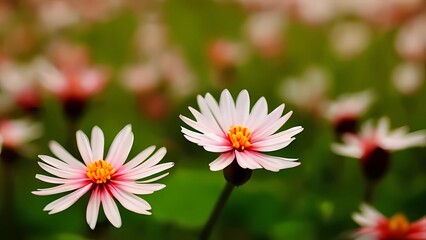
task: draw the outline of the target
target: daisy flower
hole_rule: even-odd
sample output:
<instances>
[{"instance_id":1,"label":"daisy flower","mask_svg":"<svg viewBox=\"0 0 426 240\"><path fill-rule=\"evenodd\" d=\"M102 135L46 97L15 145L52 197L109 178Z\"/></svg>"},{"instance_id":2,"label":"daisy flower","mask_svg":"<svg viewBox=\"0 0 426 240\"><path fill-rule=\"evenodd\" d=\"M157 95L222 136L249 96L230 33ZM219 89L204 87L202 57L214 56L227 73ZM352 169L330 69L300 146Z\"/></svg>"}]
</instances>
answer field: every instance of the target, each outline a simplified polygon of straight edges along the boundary
<instances>
[{"instance_id":1,"label":"daisy flower","mask_svg":"<svg viewBox=\"0 0 426 240\"><path fill-rule=\"evenodd\" d=\"M264 97L260 98L255 104L250 112L250 100L247 90L242 90L239 94L235 103L228 89L224 90L221 95L219 104L208 92L204 97L198 95L197 101L200 108L200 112L191 107L189 109L196 119L193 120L181 115L180 118L196 131L192 131L182 127L182 132L186 139L203 147L206 151L221 153L217 159L210 163L210 170L215 171L224 169L231 164L235 160L242 169L256 169L263 168L275 172L287 168L295 167L301 164L294 159L285 158L263 154L263 152L270 152L282 149L288 145L295 139L293 136L299 133L304 129L300 126L294 127L281 132L276 133L290 117L292 113L291 111L283 116L284 104L280 105L275 110L268 114L267 103Z\"/></svg>"},{"instance_id":2,"label":"daisy flower","mask_svg":"<svg viewBox=\"0 0 426 240\"><path fill-rule=\"evenodd\" d=\"M359 117L365 113L371 105L373 101L374 97L372 93L368 90L357 93L349 94L345 94L341 96L335 101L327 104L325 110L325 117L331 121L333 125L335 130L337 134L342 134L346 132L356 132L356 128Z\"/></svg>"},{"instance_id":3,"label":"daisy flower","mask_svg":"<svg viewBox=\"0 0 426 240\"><path fill-rule=\"evenodd\" d=\"M38 138L42 135L42 128L41 124L27 119L18 119L12 120L8 119L4 119L0 121L0 134L2 137L2 144L5 149L12 150L17 152L22 150L28 142L32 141Z\"/></svg>"},{"instance_id":4,"label":"daisy flower","mask_svg":"<svg viewBox=\"0 0 426 240\"><path fill-rule=\"evenodd\" d=\"M354 221L362 227L356 231L355 236L357 240L365 239L374 240L397 239L402 240L415 240L426 239L426 216L417 221L410 223L406 217L402 214L396 214L390 218L387 218L371 206L364 204L360 206L361 212L353 214Z\"/></svg>"},{"instance_id":5,"label":"daisy flower","mask_svg":"<svg viewBox=\"0 0 426 240\"><path fill-rule=\"evenodd\" d=\"M104 135L101 129L96 126L92 129L91 142L81 130L76 133L78 149L84 163L76 159L56 142L52 141L49 145L50 149L56 157L42 155L38 157L44 162L39 162L39 166L54 177L37 174L36 178L44 182L60 185L54 187L33 191L32 194L43 196L73 191L49 204L43 209L51 214L63 211L72 205L85 194L90 192L91 196L88 203L86 214L86 220L91 229L95 229L99 210L101 204L107 219L118 229L122 224L120 214L114 199L118 200L123 207L136 213L150 215L151 206L135 194L150 194L165 187L165 185L152 182L165 177L168 173L156 177L148 178L170 168L175 164L171 162L158 164L161 159L166 155L166 148L161 148L151 156L155 149L154 145L149 147L125 164L133 143L134 138L130 125L126 125L117 135L113 141L105 159L104 156Z\"/></svg>"},{"instance_id":6,"label":"daisy flower","mask_svg":"<svg viewBox=\"0 0 426 240\"><path fill-rule=\"evenodd\" d=\"M380 178L387 170L390 159L390 153L394 151L416 146L424 146L426 143L426 135L425 131L419 131L411 133L408 133L408 128L406 126L391 131L389 128L390 123L388 118L384 117L378 121L377 129L373 127L371 121L362 126L361 131L359 134L348 133L342 136L343 144L338 144L336 143L332 145L332 150L339 155L361 159L361 163L363 168L364 174L370 179L375 180Z\"/></svg>"}]
</instances>

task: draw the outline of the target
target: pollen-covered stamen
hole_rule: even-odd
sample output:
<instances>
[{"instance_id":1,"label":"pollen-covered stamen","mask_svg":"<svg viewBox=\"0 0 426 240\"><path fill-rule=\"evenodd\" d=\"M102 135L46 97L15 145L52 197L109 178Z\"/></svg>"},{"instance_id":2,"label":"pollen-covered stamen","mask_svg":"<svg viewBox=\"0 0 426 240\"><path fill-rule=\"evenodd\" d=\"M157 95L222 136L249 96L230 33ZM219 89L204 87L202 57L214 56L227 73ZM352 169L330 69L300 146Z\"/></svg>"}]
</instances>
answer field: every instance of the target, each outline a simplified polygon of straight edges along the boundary
<instances>
[{"instance_id":1,"label":"pollen-covered stamen","mask_svg":"<svg viewBox=\"0 0 426 240\"><path fill-rule=\"evenodd\" d=\"M86 169L87 177L89 178L94 182L98 184L107 183L105 182L109 181L115 172L115 170L111 164L103 160L98 160L94 162L93 162L87 166L87 171Z\"/></svg>"},{"instance_id":2,"label":"pollen-covered stamen","mask_svg":"<svg viewBox=\"0 0 426 240\"><path fill-rule=\"evenodd\" d=\"M406 217L404 215L400 214L396 214L391 218L389 219L388 226L390 233L391 231L392 236L400 236L405 234L408 230L410 226L410 224Z\"/></svg>"},{"instance_id":3,"label":"pollen-covered stamen","mask_svg":"<svg viewBox=\"0 0 426 240\"><path fill-rule=\"evenodd\" d=\"M247 148L251 146L250 140L252 135L248 128L240 126L232 126L228 132L228 137L233 147L239 151L243 151Z\"/></svg>"}]
</instances>

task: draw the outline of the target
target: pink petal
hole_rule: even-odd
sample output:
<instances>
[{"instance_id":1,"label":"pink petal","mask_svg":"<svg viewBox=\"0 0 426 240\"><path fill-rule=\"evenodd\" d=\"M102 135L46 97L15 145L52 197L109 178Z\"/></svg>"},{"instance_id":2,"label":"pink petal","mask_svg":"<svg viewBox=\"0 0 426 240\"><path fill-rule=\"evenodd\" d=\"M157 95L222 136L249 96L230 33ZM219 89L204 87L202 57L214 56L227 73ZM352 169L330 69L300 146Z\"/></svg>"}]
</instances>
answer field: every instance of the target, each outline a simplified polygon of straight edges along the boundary
<instances>
[{"instance_id":1,"label":"pink petal","mask_svg":"<svg viewBox=\"0 0 426 240\"><path fill-rule=\"evenodd\" d=\"M93 184L91 183L86 186L77 190L54 201L47 205L43 210L46 211L50 211L49 214L53 214L64 210L68 208L73 204L80 198L88 191L89 191Z\"/></svg>"},{"instance_id":2,"label":"pink petal","mask_svg":"<svg viewBox=\"0 0 426 240\"><path fill-rule=\"evenodd\" d=\"M49 173L55 176L62 178L77 178L81 177L81 174L73 173L59 169L52 167L51 166L41 162L38 162L39 166L44 170Z\"/></svg>"},{"instance_id":3,"label":"pink petal","mask_svg":"<svg viewBox=\"0 0 426 240\"><path fill-rule=\"evenodd\" d=\"M64 149L61 145L54 141L52 141L49 143L49 147L53 154L57 156L57 157L70 165L78 168L85 169L86 167L83 163L74 158L69 152Z\"/></svg>"},{"instance_id":4,"label":"pink petal","mask_svg":"<svg viewBox=\"0 0 426 240\"><path fill-rule=\"evenodd\" d=\"M250 129L252 131L258 128L259 123L263 122L265 118L267 115L267 103L265 98L263 97L261 97L255 104L249 116L246 127Z\"/></svg>"},{"instance_id":5,"label":"pink petal","mask_svg":"<svg viewBox=\"0 0 426 240\"><path fill-rule=\"evenodd\" d=\"M235 104L233 99L229 91L229 90L226 89L222 91L220 98L220 110L222 118L223 123L225 127L229 128L235 124L236 117L235 108Z\"/></svg>"},{"instance_id":6,"label":"pink petal","mask_svg":"<svg viewBox=\"0 0 426 240\"><path fill-rule=\"evenodd\" d=\"M257 163L249 153L248 155L248 151L238 152L240 151L235 151L236 158L239 165L243 168L254 169L258 169L263 167Z\"/></svg>"},{"instance_id":7,"label":"pink petal","mask_svg":"<svg viewBox=\"0 0 426 240\"><path fill-rule=\"evenodd\" d=\"M89 141L86 135L80 130L76 133L77 143L78 149L82 158L86 165L88 165L93 161L93 157L92 152Z\"/></svg>"},{"instance_id":8,"label":"pink petal","mask_svg":"<svg viewBox=\"0 0 426 240\"><path fill-rule=\"evenodd\" d=\"M229 130L230 126L228 125L226 125L226 123L223 118L225 117L221 114L221 111L216 101L212 96L211 94L207 93L205 97L205 101L212 113L218 124L224 133L225 133Z\"/></svg>"},{"instance_id":9,"label":"pink petal","mask_svg":"<svg viewBox=\"0 0 426 240\"><path fill-rule=\"evenodd\" d=\"M222 170L230 164L231 164L235 157L235 155L234 151L229 151L231 152L222 153L219 157L209 164L211 172L212 171L217 171Z\"/></svg>"},{"instance_id":10,"label":"pink petal","mask_svg":"<svg viewBox=\"0 0 426 240\"><path fill-rule=\"evenodd\" d=\"M236 101L236 109L237 123L238 121L241 125L245 126L247 121L249 117L250 107L250 100L249 95L247 90L242 90L239 94Z\"/></svg>"},{"instance_id":11,"label":"pink petal","mask_svg":"<svg viewBox=\"0 0 426 240\"><path fill-rule=\"evenodd\" d=\"M276 172L282 169L295 167L301 164L299 163L301 162L295 162L293 161L297 159L289 159L272 156L262 154L257 152L251 151L247 151L247 154L251 155L256 162L257 162L263 167L268 170Z\"/></svg>"},{"instance_id":12,"label":"pink petal","mask_svg":"<svg viewBox=\"0 0 426 240\"><path fill-rule=\"evenodd\" d=\"M164 184L152 184L154 183L146 184L136 183L132 181L120 181L114 180L113 183L118 187L121 189L130 193L137 194L150 194L156 191L163 189L165 186Z\"/></svg>"},{"instance_id":13,"label":"pink petal","mask_svg":"<svg viewBox=\"0 0 426 240\"><path fill-rule=\"evenodd\" d=\"M129 176L143 172L147 170L152 166L158 163L165 155L167 151L166 150L164 147L162 147L153 155L145 162L138 166L132 169L125 169L121 171L117 172L118 177L119 176L125 176L123 177Z\"/></svg>"},{"instance_id":14,"label":"pink petal","mask_svg":"<svg viewBox=\"0 0 426 240\"><path fill-rule=\"evenodd\" d=\"M110 163L113 167L117 169L122 166L122 165L126 159L129 153L133 143L133 134L131 131L131 125L128 125L122 129L117 135L113 141L110 148L106 158L106 161Z\"/></svg>"},{"instance_id":15,"label":"pink petal","mask_svg":"<svg viewBox=\"0 0 426 240\"><path fill-rule=\"evenodd\" d=\"M93 158L95 161L98 160L103 160L104 146L104 135L101 129L97 126L96 126L92 129L91 138L91 148L93 152Z\"/></svg>"},{"instance_id":16,"label":"pink petal","mask_svg":"<svg viewBox=\"0 0 426 240\"><path fill-rule=\"evenodd\" d=\"M210 126L212 129L214 133L223 133L223 131L218 122L214 116L214 115L207 104L205 99L202 96L198 95L197 98L197 102L200 108L201 114L203 114L209 121L211 125Z\"/></svg>"},{"instance_id":17,"label":"pink petal","mask_svg":"<svg viewBox=\"0 0 426 240\"><path fill-rule=\"evenodd\" d=\"M56 194L66 192L72 191L76 189L80 188L88 184L84 182L77 182L75 183L68 183L61 185L49 188L41 189L36 190L38 191L33 191L32 193L39 196L43 196Z\"/></svg>"},{"instance_id":18,"label":"pink petal","mask_svg":"<svg viewBox=\"0 0 426 240\"><path fill-rule=\"evenodd\" d=\"M141 163L146 160L147 157L153 153L156 147L155 146L151 146L141 152L131 160L127 163L124 165L122 169L124 169L128 170L133 168L137 166Z\"/></svg>"},{"instance_id":19,"label":"pink petal","mask_svg":"<svg viewBox=\"0 0 426 240\"><path fill-rule=\"evenodd\" d=\"M114 226L117 228L121 228L122 223L119 211L116 204L113 199L109 193L107 189L103 189L102 191L101 189L101 199L103 210L107 218L112 224Z\"/></svg>"},{"instance_id":20,"label":"pink petal","mask_svg":"<svg viewBox=\"0 0 426 240\"><path fill-rule=\"evenodd\" d=\"M91 197L90 197L86 211L86 220L89 226L92 230L94 229L96 225L99 212L100 202L101 199L100 194L98 187L96 187L92 192Z\"/></svg>"},{"instance_id":21,"label":"pink petal","mask_svg":"<svg viewBox=\"0 0 426 240\"><path fill-rule=\"evenodd\" d=\"M76 181L75 180L59 178L47 176L39 174L36 174L35 178L47 183L59 184L68 183L74 181Z\"/></svg>"},{"instance_id":22,"label":"pink petal","mask_svg":"<svg viewBox=\"0 0 426 240\"><path fill-rule=\"evenodd\" d=\"M39 155L38 157L46 163L54 167L62 170L78 174L82 172L84 170L80 169L76 169L65 163L59 160L49 156L45 155Z\"/></svg>"},{"instance_id":23,"label":"pink petal","mask_svg":"<svg viewBox=\"0 0 426 240\"><path fill-rule=\"evenodd\" d=\"M174 166L174 163L172 162L167 162L169 163L165 163L154 166L148 169L141 169L141 171L132 173L133 174L127 174L127 173L122 175L122 178L126 179L135 180L144 178L158 173L166 170Z\"/></svg>"},{"instance_id":24,"label":"pink petal","mask_svg":"<svg viewBox=\"0 0 426 240\"><path fill-rule=\"evenodd\" d=\"M284 141L280 139L264 140L266 141L257 142L252 145L250 149L253 150L261 152L267 152L279 150L289 145L295 138L290 138L292 139L285 139Z\"/></svg>"},{"instance_id":25,"label":"pink petal","mask_svg":"<svg viewBox=\"0 0 426 240\"><path fill-rule=\"evenodd\" d=\"M129 210L140 214L151 215L151 213L147 210L151 210L151 206L144 200L134 195L127 192L121 190L111 185L109 189L113 195L120 203L123 207Z\"/></svg>"}]
</instances>

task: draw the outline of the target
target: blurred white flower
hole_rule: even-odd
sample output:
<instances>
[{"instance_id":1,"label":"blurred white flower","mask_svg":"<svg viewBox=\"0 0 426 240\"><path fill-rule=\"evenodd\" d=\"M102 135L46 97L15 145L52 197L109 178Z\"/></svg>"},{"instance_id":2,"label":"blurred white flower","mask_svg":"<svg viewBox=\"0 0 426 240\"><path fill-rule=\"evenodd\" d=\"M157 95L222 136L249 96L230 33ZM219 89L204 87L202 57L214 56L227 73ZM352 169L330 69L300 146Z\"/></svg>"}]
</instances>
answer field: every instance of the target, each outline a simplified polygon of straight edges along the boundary
<instances>
[{"instance_id":1,"label":"blurred white flower","mask_svg":"<svg viewBox=\"0 0 426 240\"><path fill-rule=\"evenodd\" d=\"M423 84L425 76L425 68L424 63L406 62L400 64L394 68L392 75L392 82L396 89L401 93L407 95L413 94L420 89Z\"/></svg>"},{"instance_id":2,"label":"blurred white flower","mask_svg":"<svg viewBox=\"0 0 426 240\"><path fill-rule=\"evenodd\" d=\"M272 58L281 55L284 50L285 46L284 35L284 28L286 24L286 21L283 15L278 12L274 11L270 11L268 12L264 12L253 14L249 17L245 24L244 28L244 32L248 40L261 55L268 58Z\"/></svg>"},{"instance_id":3,"label":"blurred white flower","mask_svg":"<svg viewBox=\"0 0 426 240\"><path fill-rule=\"evenodd\" d=\"M38 15L40 22L44 29L51 31L56 31L61 29L72 25L78 23L80 19L77 11L73 7L70 1L46 1L42 4L38 4Z\"/></svg>"},{"instance_id":4,"label":"blurred white flower","mask_svg":"<svg viewBox=\"0 0 426 240\"><path fill-rule=\"evenodd\" d=\"M140 53L146 55L150 57L155 57L157 56L168 47L168 42L167 29L161 21L158 15L153 14L146 17L145 21L141 22L136 33L135 40L136 46Z\"/></svg>"},{"instance_id":5,"label":"blurred white flower","mask_svg":"<svg viewBox=\"0 0 426 240\"><path fill-rule=\"evenodd\" d=\"M357 22L339 22L331 29L330 36L331 45L332 47L338 55L344 58L351 58L355 57L364 51L370 40L370 31L367 25L359 21Z\"/></svg>"},{"instance_id":6,"label":"blurred white flower","mask_svg":"<svg viewBox=\"0 0 426 240\"><path fill-rule=\"evenodd\" d=\"M318 25L323 24L331 20L337 13L336 9L336 5L334 0L317 0L313 1L309 0L288 0L288 9L289 13L296 16L300 20L308 24L314 25Z\"/></svg>"},{"instance_id":7,"label":"blurred white flower","mask_svg":"<svg viewBox=\"0 0 426 240\"><path fill-rule=\"evenodd\" d=\"M313 66L306 69L301 76L297 77L288 77L283 80L281 85L278 88L279 93L277 94L282 98L291 103L302 110L317 115L322 115L322 111L326 102L326 94L328 90L330 84L329 77L328 73L322 68Z\"/></svg>"},{"instance_id":8,"label":"blurred white flower","mask_svg":"<svg viewBox=\"0 0 426 240\"><path fill-rule=\"evenodd\" d=\"M156 88L161 82L161 75L158 68L152 63L145 63L147 64L142 64L130 66L125 67L122 71L122 80L124 86L129 90L136 93L143 92L147 92L152 90Z\"/></svg>"}]
</instances>

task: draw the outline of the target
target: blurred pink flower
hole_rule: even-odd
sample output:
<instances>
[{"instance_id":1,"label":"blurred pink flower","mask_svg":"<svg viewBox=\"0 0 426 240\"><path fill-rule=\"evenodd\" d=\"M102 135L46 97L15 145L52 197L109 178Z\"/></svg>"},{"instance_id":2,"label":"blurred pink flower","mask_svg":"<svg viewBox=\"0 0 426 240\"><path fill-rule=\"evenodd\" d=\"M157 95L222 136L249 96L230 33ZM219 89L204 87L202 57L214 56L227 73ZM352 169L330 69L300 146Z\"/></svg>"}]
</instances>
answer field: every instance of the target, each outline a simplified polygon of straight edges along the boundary
<instances>
[{"instance_id":1,"label":"blurred pink flower","mask_svg":"<svg viewBox=\"0 0 426 240\"><path fill-rule=\"evenodd\" d=\"M248 40L253 46L263 57L269 58L273 58L283 55L286 45L284 37L284 28L286 23L285 19L282 14L272 11L270 12L264 12L253 14L248 19L245 24L244 28L244 32Z\"/></svg>"},{"instance_id":2,"label":"blurred pink flower","mask_svg":"<svg viewBox=\"0 0 426 240\"><path fill-rule=\"evenodd\" d=\"M356 128L356 123L361 116L367 111L374 99L374 95L369 91L368 90L361 92L341 95L336 101L328 103L325 108L324 112L326 117L331 121L334 126L335 130L339 133L350 132L355 132Z\"/></svg>"},{"instance_id":3,"label":"blurred pink flower","mask_svg":"<svg viewBox=\"0 0 426 240\"><path fill-rule=\"evenodd\" d=\"M355 239L360 240L394 240L417 240L426 239L426 216L414 222L410 223L406 217L402 214L396 214L389 218L384 216L374 208L366 204L360 206L361 212L353 214L354 221L362 227L355 232Z\"/></svg>"},{"instance_id":4,"label":"blurred pink flower","mask_svg":"<svg viewBox=\"0 0 426 240\"><path fill-rule=\"evenodd\" d=\"M44 155L38 157L44 162L39 162L39 166L54 177L37 174L36 178L44 182L61 185L45 189L39 189L31 193L42 196L74 191L46 205L44 210L52 214L63 211L72 205L87 192L91 192L86 213L86 220L91 229L95 228L101 203L107 219L118 229L122 224L121 218L114 198L120 202L123 207L136 213L150 215L151 206L144 200L134 194L150 194L165 187L165 185L152 182L165 177L168 173L145 180L140 181L170 168L175 164L171 162L158 164L166 153L166 148L161 148L149 158L155 149L153 145L140 153L124 165L132 146L134 137L130 125L126 125L117 135L113 141L105 159L104 156L104 134L99 127L92 128L91 142L81 130L76 133L78 149L83 160L84 164L75 158L57 143L53 141L49 144L50 149L57 158Z\"/></svg>"},{"instance_id":5,"label":"blurred pink flower","mask_svg":"<svg viewBox=\"0 0 426 240\"><path fill-rule=\"evenodd\" d=\"M15 120L8 119L4 119L0 121L0 135L2 136L3 144L3 148L7 148L16 151L21 149L29 142L41 137L42 133L42 127L39 123L26 119L13 119Z\"/></svg>"},{"instance_id":6,"label":"blurred pink flower","mask_svg":"<svg viewBox=\"0 0 426 240\"><path fill-rule=\"evenodd\" d=\"M425 29L426 21L426 12L424 14L417 16L410 20L402 26L397 35L395 44L397 52L404 58L408 60L426 62L426 27Z\"/></svg>"},{"instance_id":7,"label":"blurred pink flower","mask_svg":"<svg viewBox=\"0 0 426 240\"><path fill-rule=\"evenodd\" d=\"M342 136L343 144L335 143L332 146L332 150L339 155L360 159L363 170L363 172L367 178L374 180L381 178L386 172L389 166L390 156L390 152L416 146L424 146L426 143L426 134L425 130L409 133L406 126L391 131L389 128L390 123L388 118L384 117L379 120L376 128L373 127L371 121L362 126L361 131L359 134L348 133Z\"/></svg>"},{"instance_id":8,"label":"blurred pink flower","mask_svg":"<svg viewBox=\"0 0 426 240\"><path fill-rule=\"evenodd\" d=\"M213 41L208 45L207 54L209 62L216 68L220 70L233 68L237 65L242 62L245 54L243 47L239 43L224 39L217 39Z\"/></svg>"},{"instance_id":9,"label":"blurred pink flower","mask_svg":"<svg viewBox=\"0 0 426 240\"><path fill-rule=\"evenodd\" d=\"M235 103L228 89L224 90L221 95L219 105L215 100L208 92L204 98L198 95L197 100L201 113L191 107L188 108L195 117L195 121L181 115L180 119L197 131L192 131L182 127L182 132L186 139L201 146L206 150L210 152L217 152L221 154L217 159L210 163L210 169L213 171L223 170L235 160L242 169L253 169L264 168L271 171L278 171L282 169L295 167L301 164L294 159L284 158L266 155L261 152L269 152L278 150L287 146L295 139L293 136L299 133L304 129L300 126L294 127L278 133L276 133L290 117L292 113L291 111L283 116L284 103L268 114L267 103L264 97L260 98L256 103L250 113L250 101L248 92L245 89L240 92Z\"/></svg>"},{"instance_id":10,"label":"blurred pink flower","mask_svg":"<svg viewBox=\"0 0 426 240\"><path fill-rule=\"evenodd\" d=\"M0 85L5 94L12 98L12 102L24 110L30 112L30 113L38 110L41 106L41 93L39 87L39 80L37 75L36 64L32 63L25 65L18 65L11 62L7 62L0 66Z\"/></svg>"},{"instance_id":11,"label":"blurred pink flower","mask_svg":"<svg viewBox=\"0 0 426 240\"><path fill-rule=\"evenodd\" d=\"M70 99L86 100L103 89L107 81L106 73L101 69L93 67L85 67L80 69L76 69L72 71L68 70L62 70L55 67L46 61L41 61L39 70L42 74L41 83L45 88L59 97L63 101Z\"/></svg>"},{"instance_id":12,"label":"blurred pink flower","mask_svg":"<svg viewBox=\"0 0 426 240\"><path fill-rule=\"evenodd\" d=\"M291 76L284 79L278 88L278 95L283 99L287 99L287 101L299 108L301 110L314 115L315 116L322 116L324 107L327 101L327 93L331 83L329 74L324 68L317 66L310 66L304 70L304 72L299 76Z\"/></svg>"}]
</instances>

